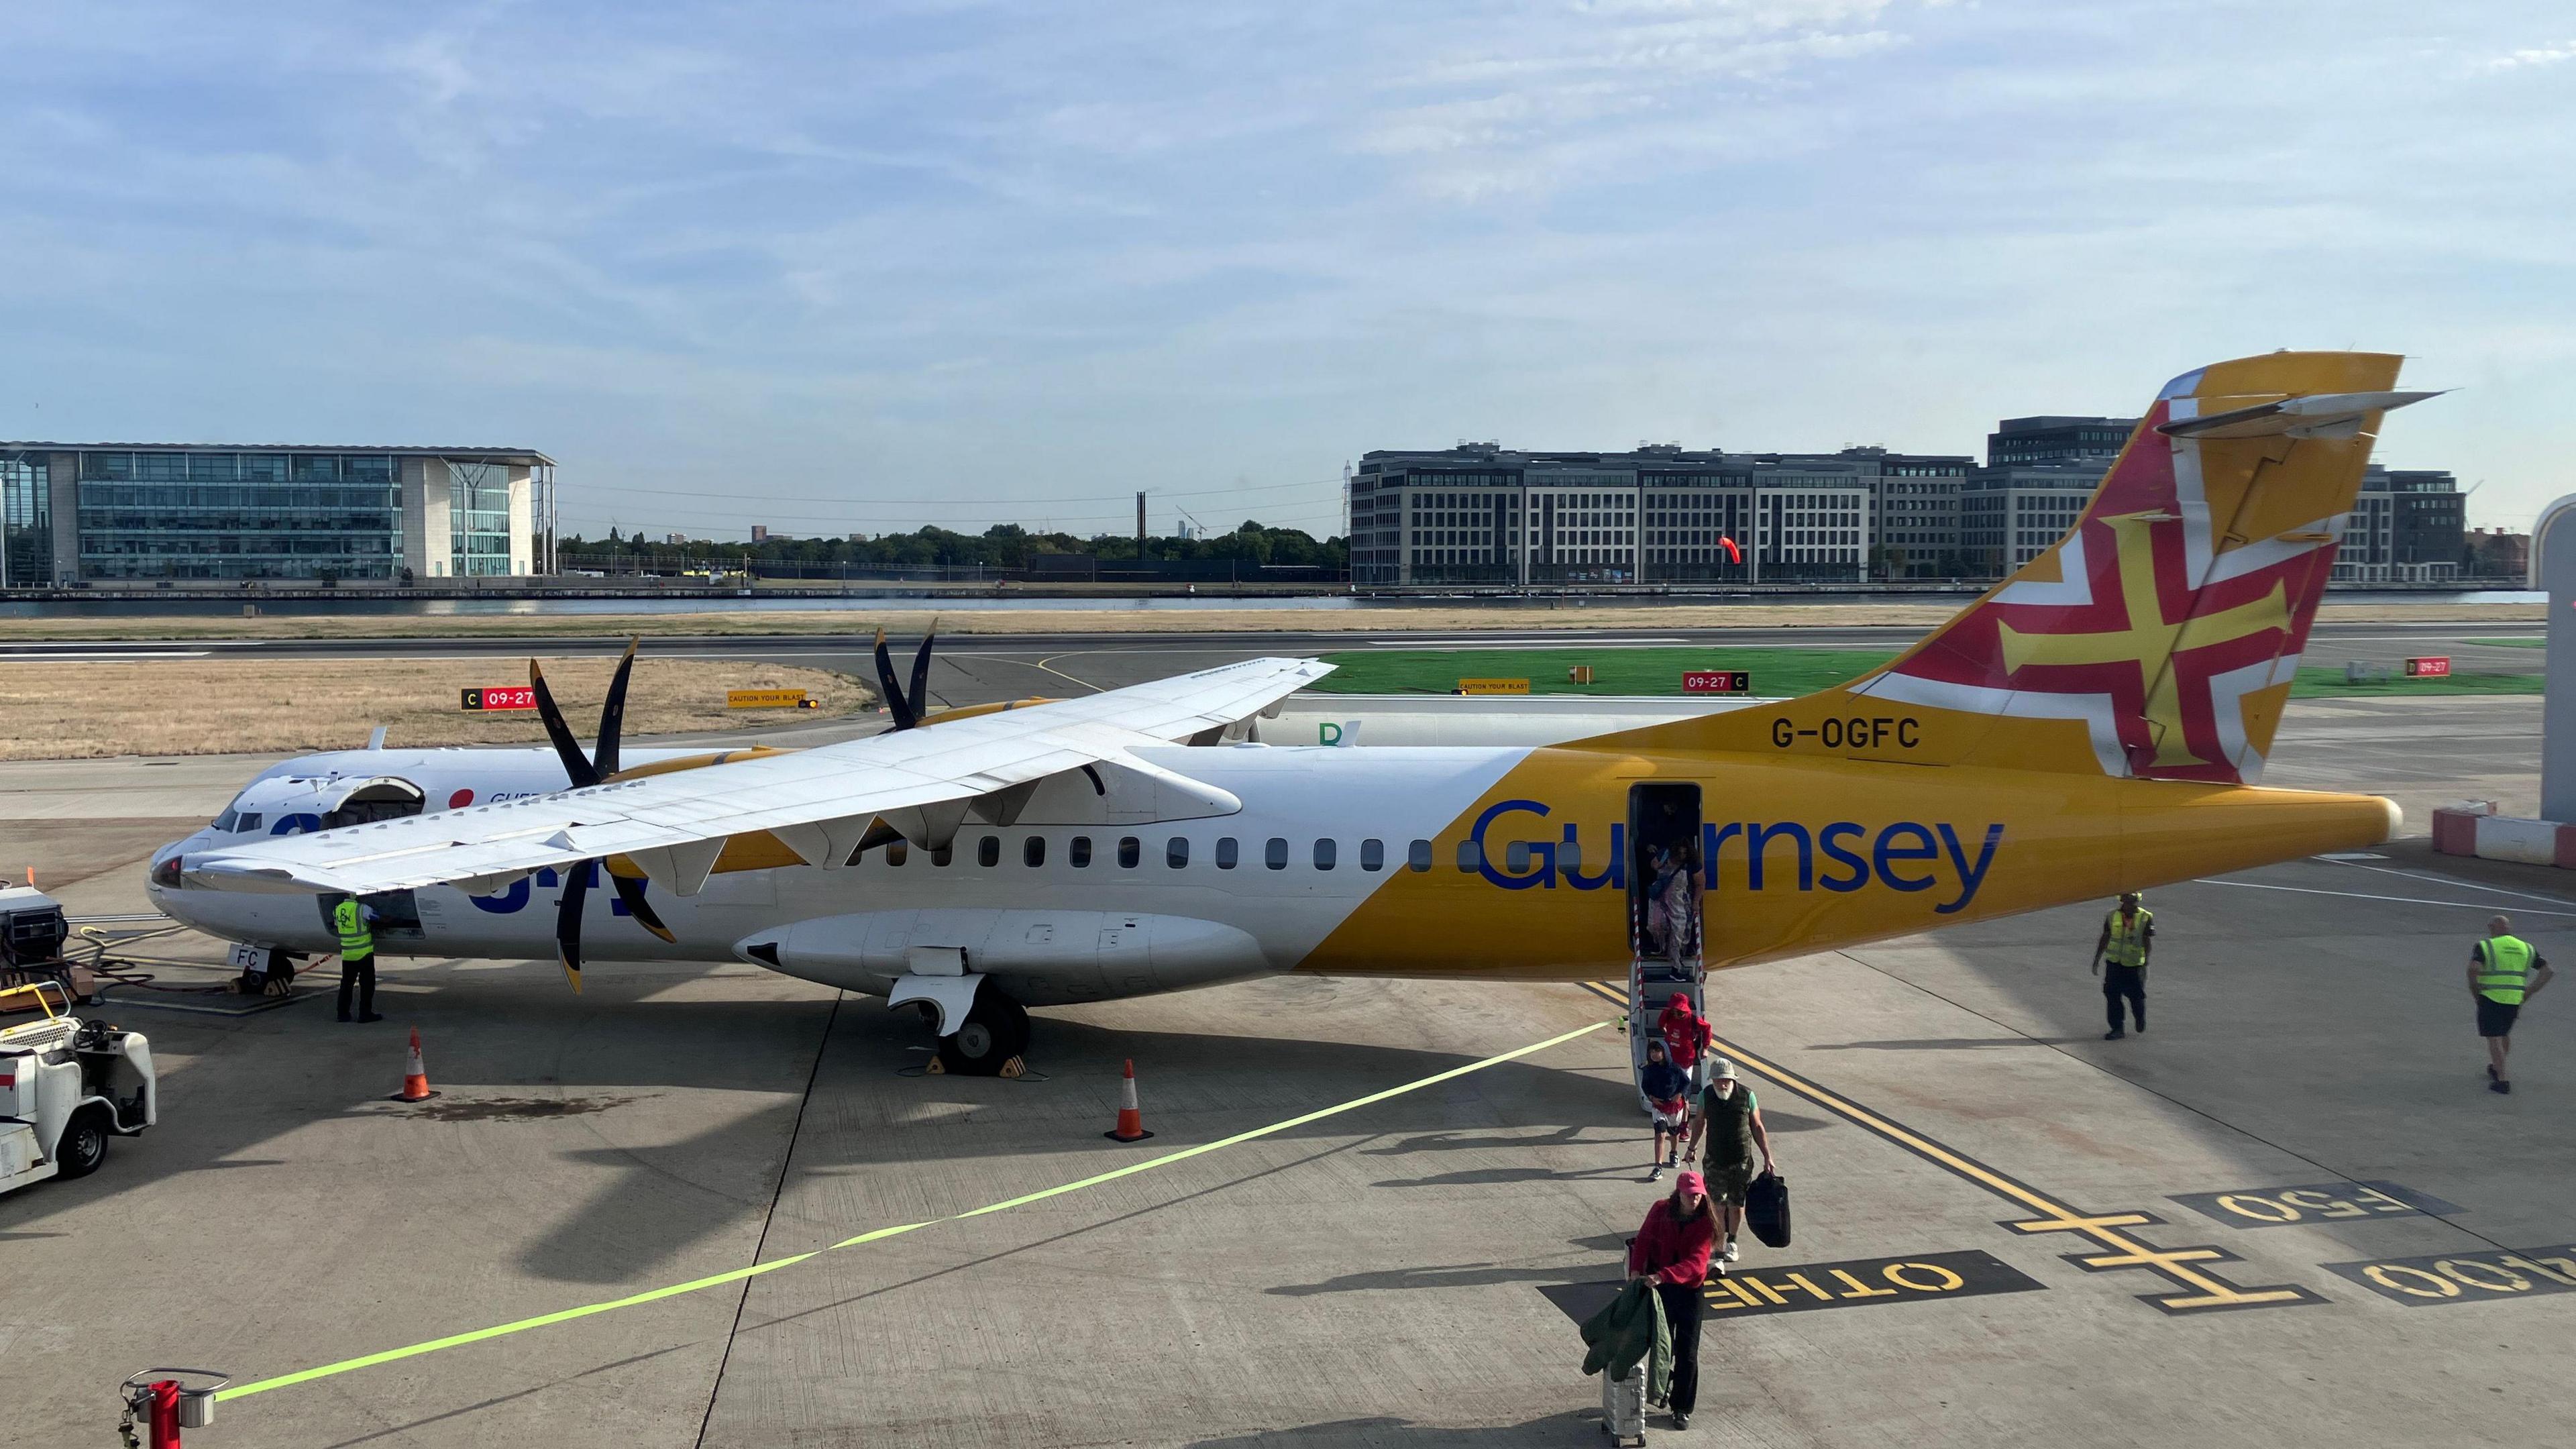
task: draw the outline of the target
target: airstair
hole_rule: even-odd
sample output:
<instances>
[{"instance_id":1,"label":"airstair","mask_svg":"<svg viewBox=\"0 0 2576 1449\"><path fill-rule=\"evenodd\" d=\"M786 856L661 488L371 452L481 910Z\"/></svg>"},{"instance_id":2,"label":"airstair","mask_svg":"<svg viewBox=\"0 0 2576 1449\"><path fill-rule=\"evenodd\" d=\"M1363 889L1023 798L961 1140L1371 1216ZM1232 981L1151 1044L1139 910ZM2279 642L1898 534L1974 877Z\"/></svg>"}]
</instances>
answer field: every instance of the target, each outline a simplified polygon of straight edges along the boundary
<instances>
[{"instance_id":1,"label":"airstair","mask_svg":"<svg viewBox=\"0 0 2576 1449\"><path fill-rule=\"evenodd\" d=\"M1705 975L1698 956L1687 957L1677 966L1666 956L1632 958L1628 984L1628 1037L1632 1060L1632 1083L1636 1083L1641 1111L1648 1108L1648 1100L1642 1088L1642 1074L1647 1061L1647 1043L1659 1039L1658 1018L1674 995L1686 995L1697 1013L1706 1016Z\"/></svg>"}]
</instances>

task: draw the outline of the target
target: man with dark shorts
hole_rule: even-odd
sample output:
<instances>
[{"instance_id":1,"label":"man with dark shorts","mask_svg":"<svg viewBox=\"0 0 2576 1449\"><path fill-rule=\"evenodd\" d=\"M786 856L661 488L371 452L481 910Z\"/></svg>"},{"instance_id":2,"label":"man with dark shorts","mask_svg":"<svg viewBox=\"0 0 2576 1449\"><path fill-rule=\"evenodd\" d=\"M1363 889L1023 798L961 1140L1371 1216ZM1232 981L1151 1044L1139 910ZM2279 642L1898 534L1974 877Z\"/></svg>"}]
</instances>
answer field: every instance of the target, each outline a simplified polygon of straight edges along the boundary
<instances>
[{"instance_id":1,"label":"man with dark shorts","mask_svg":"<svg viewBox=\"0 0 2576 1449\"><path fill-rule=\"evenodd\" d=\"M2488 1049L2489 1090L2499 1094L2510 1094L2511 1084L2506 1069L2512 1030L2522 1006L2554 977L2554 972L2528 943L2511 934L2509 918L2499 915L2490 919L2487 937L2473 944L2466 979L2476 1005L2478 1031Z\"/></svg>"},{"instance_id":2,"label":"man with dark shorts","mask_svg":"<svg viewBox=\"0 0 2576 1449\"><path fill-rule=\"evenodd\" d=\"M1742 1222L1747 1191L1755 1176L1754 1153L1759 1150L1763 1171L1776 1173L1776 1164L1755 1095L1739 1081L1731 1061L1719 1056L1709 1059L1709 1083L1701 1094L1692 1129L1694 1149L1705 1136L1703 1168L1710 1200L1719 1206L1718 1246L1713 1258L1713 1271L1722 1275L1740 1255L1736 1240Z\"/></svg>"}]
</instances>

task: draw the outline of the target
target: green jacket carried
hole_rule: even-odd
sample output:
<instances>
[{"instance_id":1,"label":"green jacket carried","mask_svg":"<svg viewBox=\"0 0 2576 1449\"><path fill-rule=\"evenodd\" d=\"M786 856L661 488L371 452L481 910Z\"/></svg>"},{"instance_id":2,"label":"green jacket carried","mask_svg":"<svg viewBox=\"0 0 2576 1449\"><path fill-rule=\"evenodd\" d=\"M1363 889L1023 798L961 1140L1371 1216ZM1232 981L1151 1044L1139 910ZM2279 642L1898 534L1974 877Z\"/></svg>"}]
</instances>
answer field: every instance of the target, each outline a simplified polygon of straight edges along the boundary
<instances>
[{"instance_id":1,"label":"green jacket carried","mask_svg":"<svg viewBox=\"0 0 2576 1449\"><path fill-rule=\"evenodd\" d=\"M1647 1398L1658 1403L1668 1398L1672 1361L1670 1332L1661 1301L1650 1280L1634 1280L1627 1283L1618 1297L1581 1326L1581 1336L1589 1348L1582 1370L1587 1376L1607 1370L1612 1378L1625 1378L1642 1358L1647 1364Z\"/></svg>"}]
</instances>

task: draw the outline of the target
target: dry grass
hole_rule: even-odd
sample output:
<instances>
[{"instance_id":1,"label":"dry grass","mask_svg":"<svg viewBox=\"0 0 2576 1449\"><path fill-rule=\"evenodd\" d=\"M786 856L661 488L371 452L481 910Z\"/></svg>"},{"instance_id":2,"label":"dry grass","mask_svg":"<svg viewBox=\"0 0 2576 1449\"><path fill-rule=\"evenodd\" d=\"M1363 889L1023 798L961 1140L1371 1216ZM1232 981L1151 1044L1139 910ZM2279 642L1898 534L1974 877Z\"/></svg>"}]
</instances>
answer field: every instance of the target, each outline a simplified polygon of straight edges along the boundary
<instances>
[{"instance_id":1,"label":"dry grass","mask_svg":"<svg viewBox=\"0 0 2576 1449\"><path fill-rule=\"evenodd\" d=\"M1464 607L1452 604L1354 609L1001 610L939 613L933 606L878 610L558 615L434 615L70 618L0 618L0 640L174 640L305 638L605 637L612 636L864 635L881 626L898 636L916 636L936 619L941 633L960 635L1255 632L1541 631L1555 629L1686 629L1892 625L1930 627L1958 613L1967 600L1920 602L1836 602L1649 607L1568 603L1561 607ZM2547 616L2540 604L2448 604L2429 600L2422 603L2326 604L2319 615L2325 622L2533 623Z\"/></svg>"},{"instance_id":2,"label":"dry grass","mask_svg":"<svg viewBox=\"0 0 2576 1449\"><path fill-rule=\"evenodd\" d=\"M0 759L297 751L361 747L377 724L389 727L389 745L402 746L541 742L544 728L534 712L474 716L459 710L461 688L525 683L525 664L517 660L204 660L72 664L0 662ZM726 710L725 691L738 688L802 688L821 702L820 715L848 714L871 701L874 693L849 676L818 669L750 662L640 658L629 689L626 737L751 727L814 719L817 711ZM616 661L592 657L544 660L548 683L577 734L589 738Z\"/></svg>"}]
</instances>

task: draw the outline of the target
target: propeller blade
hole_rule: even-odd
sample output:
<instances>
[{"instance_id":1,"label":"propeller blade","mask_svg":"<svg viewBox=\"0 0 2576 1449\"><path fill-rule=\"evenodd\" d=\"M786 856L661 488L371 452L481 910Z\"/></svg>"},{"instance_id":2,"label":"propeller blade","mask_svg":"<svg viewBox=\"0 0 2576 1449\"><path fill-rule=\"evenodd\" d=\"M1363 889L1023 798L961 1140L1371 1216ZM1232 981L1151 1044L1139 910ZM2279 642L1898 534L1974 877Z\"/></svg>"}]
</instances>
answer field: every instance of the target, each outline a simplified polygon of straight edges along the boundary
<instances>
[{"instance_id":1,"label":"propeller blade","mask_svg":"<svg viewBox=\"0 0 2576 1449\"><path fill-rule=\"evenodd\" d=\"M661 920L648 902L643 881L610 872L610 879L619 899L637 922L666 943L676 944L676 937Z\"/></svg>"},{"instance_id":2,"label":"propeller blade","mask_svg":"<svg viewBox=\"0 0 2576 1449\"><path fill-rule=\"evenodd\" d=\"M884 631L879 629L874 646L874 659L881 688L887 707L894 717L893 728L898 731L913 728L917 720L894 673Z\"/></svg>"},{"instance_id":3,"label":"propeller blade","mask_svg":"<svg viewBox=\"0 0 2576 1449\"><path fill-rule=\"evenodd\" d=\"M583 861L566 868L556 921L556 939L559 963L575 993L580 994L582 960L580 939L581 925L591 872L598 868L597 861Z\"/></svg>"},{"instance_id":4,"label":"propeller blade","mask_svg":"<svg viewBox=\"0 0 2576 1449\"><path fill-rule=\"evenodd\" d=\"M599 775L569 729L543 677L538 663L532 658L529 667L529 675L540 715L552 744L565 767L571 784L577 788L599 784Z\"/></svg>"},{"instance_id":5,"label":"propeller blade","mask_svg":"<svg viewBox=\"0 0 2576 1449\"><path fill-rule=\"evenodd\" d=\"M628 686L640 639L631 640L615 672L603 706L598 737L593 756L593 767L597 778L606 779L618 772L623 713Z\"/></svg>"},{"instance_id":6,"label":"propeller blade","mask_svg":"<svg viewBox=\"0 0 2576 1449\"><path fill-rule=\"evenodd\" d=\"M928 712L927 682L935 640L936 619L919 647L912 667L908 703L917 719Z\"/></svg>"}]
</instances>

